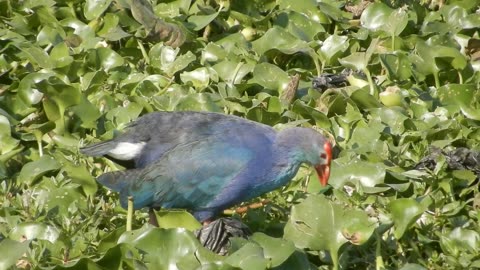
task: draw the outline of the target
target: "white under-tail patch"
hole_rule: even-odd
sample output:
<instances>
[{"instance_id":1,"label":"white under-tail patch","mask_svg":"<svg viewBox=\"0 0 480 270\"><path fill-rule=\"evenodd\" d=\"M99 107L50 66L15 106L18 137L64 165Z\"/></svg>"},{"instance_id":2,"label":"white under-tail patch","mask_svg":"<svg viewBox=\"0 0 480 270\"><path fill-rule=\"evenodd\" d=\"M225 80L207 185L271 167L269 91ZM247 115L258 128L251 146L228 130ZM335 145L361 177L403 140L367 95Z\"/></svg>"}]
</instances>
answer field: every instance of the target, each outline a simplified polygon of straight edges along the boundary
<instances>
[{"instance_id":1,"label":"white under-tail patch","mask_svg":"<svg viewBox=\"0 0 480 270\"><path fill-rule=\"evenodd\" d=\"M135 143L123 142L121 142L117 144L115 148L109 151L108 154L109 155L114 158L121 160L130 160L135 158L139 155L146 144L145 142Z\"/></svg>"}]
</instances>

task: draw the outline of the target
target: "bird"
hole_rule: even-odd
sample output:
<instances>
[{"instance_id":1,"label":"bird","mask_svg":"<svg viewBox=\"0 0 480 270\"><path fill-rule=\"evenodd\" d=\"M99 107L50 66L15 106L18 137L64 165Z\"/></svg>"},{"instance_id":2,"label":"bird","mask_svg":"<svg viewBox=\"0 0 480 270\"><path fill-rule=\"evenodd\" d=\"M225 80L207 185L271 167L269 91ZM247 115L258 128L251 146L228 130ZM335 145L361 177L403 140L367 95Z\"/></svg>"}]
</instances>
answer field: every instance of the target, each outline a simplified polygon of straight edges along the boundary
<instances>
[{"instance_id":1,"label":"bird","mask_svg":"<svg viewBox=\"0 0 480 270\"><path fill-rule=\"evenodd\" d=\"M204 224L210 222L224 210L286 185L296 174L301 164L305 163L314 167L323 186L328 184L332 154L332 147L330 141L314 129L305 127L292 127L277 131L270 126L232 115L210 112L179 111L173 112L158 111L145 114L129 124L125 132L112 139L80 148L81 153L88 156L99 157L103 156L116 160L133 162L133 168L105 173L98 177L97 181L104 186L119 193L120 203L123 208L127 207L128 196L133 196L133 209L140 209L145 207L185 209L191 212L198 221Z\"/></svg>"}]
</instances>

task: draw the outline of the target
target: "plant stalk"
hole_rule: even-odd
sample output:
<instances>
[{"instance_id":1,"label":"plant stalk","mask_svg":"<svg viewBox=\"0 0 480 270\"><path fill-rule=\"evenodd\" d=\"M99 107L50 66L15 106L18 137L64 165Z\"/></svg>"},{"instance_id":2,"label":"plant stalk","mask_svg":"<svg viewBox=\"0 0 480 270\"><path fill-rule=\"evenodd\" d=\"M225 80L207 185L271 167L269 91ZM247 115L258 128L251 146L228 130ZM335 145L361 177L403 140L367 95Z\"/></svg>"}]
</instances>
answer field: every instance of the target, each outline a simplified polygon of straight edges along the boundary
<instances>
[{"instance_id":1,"label":"plant stalk","mask_svg":"<svg viewBox=\"0 0 480 270\"><path fill-rule=\"evenodd\" d=\"M133 211L134 213L133 206L133 201L134 201L132 196L130 196L128 197L127 212L127 218L126 227L126 231L132 231L132 227Z\"/></svg>"}]
</instances>

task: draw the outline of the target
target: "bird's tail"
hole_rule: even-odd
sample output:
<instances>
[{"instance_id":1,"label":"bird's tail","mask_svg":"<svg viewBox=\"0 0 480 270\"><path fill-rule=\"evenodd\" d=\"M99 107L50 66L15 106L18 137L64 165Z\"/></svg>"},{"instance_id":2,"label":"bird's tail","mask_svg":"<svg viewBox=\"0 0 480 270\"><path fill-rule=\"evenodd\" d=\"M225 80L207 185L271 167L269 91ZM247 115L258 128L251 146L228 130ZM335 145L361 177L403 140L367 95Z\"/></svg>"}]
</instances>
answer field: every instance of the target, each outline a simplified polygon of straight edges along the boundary
<instances>
[{"instance_id":1,"label":"bird's tail","mask_svg":"<svg viewBox=\"0 0 480 270\"><path fill-rule=\"evenodd\" d=\"M152 203L153 196L154 192L152 187L148 185L141 184L142 174L142 169L130 169L132 170L110 172L102 175L97 178L97 181L104 186L112 190L120 193L120 203L123 208L127 208L128 197L131 196L134 198L134 209L138 209L146 206Z\"/></svg>"},{"instance_id":2,"label":"bird's tail","mask_svg":"<svg viewBox=\"0 0 480 270\"><path fill-rule=\"evenodd\" d=\"M109 140L110 141L105 141L90 145L80 148L80 153L84 154L85 155L97 157L107 155L110 150L115 147L113 141Z\"/></svg>"}]
</instances>

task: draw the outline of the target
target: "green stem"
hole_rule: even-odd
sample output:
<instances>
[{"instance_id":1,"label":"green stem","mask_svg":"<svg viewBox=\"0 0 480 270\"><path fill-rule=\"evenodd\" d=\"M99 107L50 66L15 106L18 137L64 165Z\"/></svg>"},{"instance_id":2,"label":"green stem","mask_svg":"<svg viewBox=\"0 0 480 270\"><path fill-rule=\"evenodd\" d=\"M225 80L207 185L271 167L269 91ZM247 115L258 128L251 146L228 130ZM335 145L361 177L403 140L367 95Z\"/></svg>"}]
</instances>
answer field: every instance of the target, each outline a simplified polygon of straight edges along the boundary
<instances>
[{"instance_id":1,"label":"green stem","mask_svg":"<svg viewBox=\"0 0 480 270\"><path fill-rule=\"evenodd\" d=\"M379 233L377 232L375 232L376 240L376 270L380 270L385 269L385 267L383 259L381 253L381 237Z\"/></svg>"},{"instance_id":2,"label":"green stem","mask_svg":"<svg viewBox=\"0 0 480 270\"><path fill-rule=\"evenodd\" d=\"M322 74L323 70L323 65L324 65L322 62L322 66L320 66L318 57L316 53L312 50L311 50L309 54L313 61L315 65L317 73L317 76L320 76Z\"/></svg>"},{"instance_id":3,"label":"green stem","mask_svg":"<svg viewBox=\"0 0 480 270\"><path fill-rule=\"evenodd\" d=\"M338 270L339 268L339 263L337 250L333 251L334 250L330 250L330 253L333 264L333 266L332 270Z\"/></svg>"},{"instance_id":4,"label":"green stem","mask_svg":"<svg viewBox=\"0 0 480 270\"><path fill-rule=\"evenodd\" d=\"M43 152L42 139L42 135L44 135L40 132L42 131L36 130L34 130L33 133L36 139L38 147L39 155L41 157L43 156Z\"/></svg>"},{"instance_id":5,"label":"green stem","mask_svg":"<svg viewBox=\"0 0 480 270\"><path fill-rule=\"evenodd\" d=\"M371 74L367 68L366 67L363 71L367 77L370 89L370 94L373 96L377 96L375 95L376 93L375 88Z\"/></svg>"},{"instance_id":6,"label":"green stem","mask_svg":"<svg viewBox=\"0 0 480 270\"><path fill-rule=\"evenodd\" d=\"M127 231L131 231L132 229L133 210L133 197L131 196L128 197L127 212L126 230Z\"/></svg>"},{"instance_id":7,"label":"green stem","mask_svg":"<svg viewBox=\"0 0 480 270\"><path fill-rule=\"evenodd\" d=\"M459 84L463 84L463 77L460 71L461 70L457 70L457 71L459 78Z\"/></svg>"},{"instance_id":8,"label":"green stem","mask_svg":"<svg viewBox=\"0 0 480 270\"><path fill-rule=\"evenodd\" d=\"M437 89L440 87L440 83L439 76L438 72L434 72L433 74L435 81L435 85Z\"/></svg>"},{"instance_id":9,"label":"green stem","mask_svg":"<svg viewBox=\"0 0 480 270\"><path fill-rule=\"evenodd\" d=\"M392 35L392 43L391 47L392 45L391 50L394 51L395 51L395 37L396 36Z\"/></svg>"},{"instance_id":10,"label":"green stem","mask_svg":"<svg viewBox=\"0 0 480 270\"><path fill-rule=\"evenodd\" d=\"M143 57L144 57L145 61L146 64L150 64L150 60L148 54L145 49L141 41L139 40L137 40L137 43L139 47Z\"/></svg>"}]
</instances>

